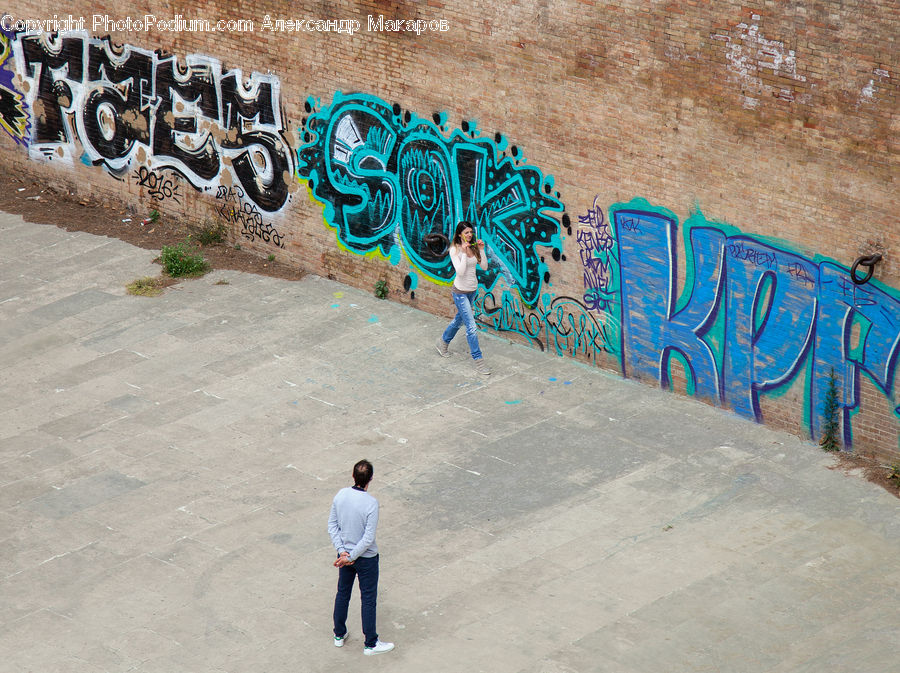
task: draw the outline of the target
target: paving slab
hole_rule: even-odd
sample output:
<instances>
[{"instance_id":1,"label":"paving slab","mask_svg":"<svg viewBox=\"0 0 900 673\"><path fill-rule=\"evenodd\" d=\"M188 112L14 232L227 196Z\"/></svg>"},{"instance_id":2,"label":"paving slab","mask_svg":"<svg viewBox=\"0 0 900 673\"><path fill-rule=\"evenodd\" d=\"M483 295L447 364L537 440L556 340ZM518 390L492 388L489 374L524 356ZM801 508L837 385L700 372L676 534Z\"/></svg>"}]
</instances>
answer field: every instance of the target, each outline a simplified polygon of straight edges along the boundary
<instances>
[{"instance_id":1,"label":"paving slab","mask_svg":"<svg viewBox=\"0 0 900 673\"><path fill-rule=\"evenodd\" d=\"M451 358L439 358L432 345L445 320L316 276L293 282L223 270L179 283L157 298L129 296L123 286L136 278L157 273L153 251L0 213L0 652L2 672L271 673L341 671L539 673L612 672L894 673L900 644L900 500L856 476L843 474L817 446L704 405L482 332L483 348L495 374L477 377L462 338L451 344ZM326 522L332 497L363 456L376 464L371 491L381 502L379 633L398 647L382 657L363 657L358 601L351 602L348 646L332 646L330 618L336 580Z\"/></svg>"}]
</instances>

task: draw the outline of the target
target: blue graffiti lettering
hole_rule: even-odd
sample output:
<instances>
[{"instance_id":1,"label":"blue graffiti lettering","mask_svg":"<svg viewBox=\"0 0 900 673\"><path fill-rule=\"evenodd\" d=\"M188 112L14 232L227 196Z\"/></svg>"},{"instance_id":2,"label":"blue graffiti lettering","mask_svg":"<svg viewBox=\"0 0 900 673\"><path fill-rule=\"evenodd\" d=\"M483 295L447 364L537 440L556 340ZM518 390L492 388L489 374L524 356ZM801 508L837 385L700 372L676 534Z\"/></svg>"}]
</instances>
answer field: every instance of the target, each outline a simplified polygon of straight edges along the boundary
<instances>
[{"instance_id":1,"label":"blue graffiti lettering","mask_svg":"<svg viewBox=\"0 0 900 673\"><path fill-rule=\"evenodd\" d=\"M676 297L679 280L675 244L677 225L674 217L660 209L638 210L626 207L612 209L621 283L621 322L620 345L622 374L658 380L662 386L669 387L671 358L676 355L683 361L689 390L713 403L724 405L762 422L761 394L794 384L807 370L804 418L812 438L822 433L821 409L833 367L842 398L841 413L844 445L852 446L852 415L860 410L860 373L865 373L896 409L895 379L900 351L900 298L873 282L861 287L851 283L848 269L831 262L818 263L743 235L728 236L719 226L698 226L706 221L698 214L689 227L688 263L682 297Z\"/></svg>"}]
</instances>

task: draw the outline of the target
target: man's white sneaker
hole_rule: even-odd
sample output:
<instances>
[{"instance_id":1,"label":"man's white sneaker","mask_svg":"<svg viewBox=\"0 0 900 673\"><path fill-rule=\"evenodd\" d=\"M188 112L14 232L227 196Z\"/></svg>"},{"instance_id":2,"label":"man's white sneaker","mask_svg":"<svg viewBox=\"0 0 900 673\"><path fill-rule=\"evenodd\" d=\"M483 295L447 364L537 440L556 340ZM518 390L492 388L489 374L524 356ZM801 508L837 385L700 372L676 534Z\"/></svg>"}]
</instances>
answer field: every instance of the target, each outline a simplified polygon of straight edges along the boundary
<instances>
[{"instance_id":1,"label":"man's white sneaker","mask_svg":"<svg viewBox=\"0 0 900 673\"><path fill-rule=\"evenodd\" d=\"M446 342L439 336L436 343L436 348L439 354L443 357L450 357L449 348L449 344Z\"/></svg>"},{"instance_id":2,"label":"man's white sneaker","mask_svg":"<svg viewBox=\"0 0 900 673\"><path fill-rule=\"evenodd\" d=\"M342 647L344 644L349 634L350 633L345 633L344 636L338 637L339 636L334 636L334 645L337 647Z\"/></svg>"},{"instance_id":3,"label":"man's white sneaker","mask_svg":"<svg viewBox=\"0 0 900 673\"><path fill-rule=\"evenodd\" d=\"M394 644L378 640L374 647L364 647L364 655L372 655L389 652L394 649Z\"/></svg>"}]
</instances>

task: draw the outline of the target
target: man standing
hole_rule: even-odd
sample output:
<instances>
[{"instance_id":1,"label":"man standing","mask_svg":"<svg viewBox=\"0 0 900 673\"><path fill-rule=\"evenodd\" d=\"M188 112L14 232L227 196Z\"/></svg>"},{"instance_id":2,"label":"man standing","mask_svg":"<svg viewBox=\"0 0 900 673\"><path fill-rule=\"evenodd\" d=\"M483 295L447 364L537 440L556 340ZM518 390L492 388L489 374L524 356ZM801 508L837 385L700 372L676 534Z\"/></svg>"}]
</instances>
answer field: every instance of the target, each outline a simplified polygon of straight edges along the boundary
<instances>
[{"instance_id":1,"label":"man standing","mask_svg":"<svg viewBox=\"0 0 900 673\"><path fill-rule=\"evenodd\" d=\"M340 569L333 616L335 646L342 647L347 637L346 619L354 580L358 576L361 601L362 628L365 636L364 655L371 655L388 652L394 648L394 644L380 641L376 630L376 608L379 571L379 557L375 538L379 512L378 500L366 492L374 473L372 463L364 459L355 464L353 470L354 486L341 489L334 498L328 522L328 530L338 556L333 565Z\"/></svg>"}]
</instances>

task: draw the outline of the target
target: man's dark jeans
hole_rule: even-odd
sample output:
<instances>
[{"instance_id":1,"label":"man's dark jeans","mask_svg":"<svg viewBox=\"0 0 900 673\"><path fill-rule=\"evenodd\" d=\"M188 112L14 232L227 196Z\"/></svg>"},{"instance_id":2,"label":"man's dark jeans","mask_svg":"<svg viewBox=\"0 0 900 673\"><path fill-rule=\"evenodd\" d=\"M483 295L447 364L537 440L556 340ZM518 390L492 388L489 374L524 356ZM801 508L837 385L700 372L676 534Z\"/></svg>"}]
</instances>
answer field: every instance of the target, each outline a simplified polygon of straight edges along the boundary
<instances>
[{"instance_id":1,"label":"man's dark jeans","mask_svg":"<svg viewBox=\"0 0 900 673\"><path fill-rule=\"evenodd\" d=\"M377 589L379 574L379 555L369 558L361 557L357 558L353 565L349 565L339 568L339 574L337 592L334 605L334 635L340 638L347 633L346 622L351 594L355 577L359 577L359 585L361 600L361 612L362 626L365 637L365 647L374 647L378 638L376 630L376 613Z\"/></svg>"}]
</instances>

